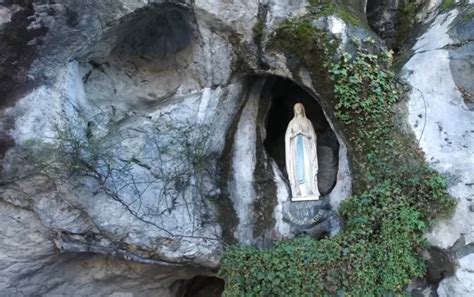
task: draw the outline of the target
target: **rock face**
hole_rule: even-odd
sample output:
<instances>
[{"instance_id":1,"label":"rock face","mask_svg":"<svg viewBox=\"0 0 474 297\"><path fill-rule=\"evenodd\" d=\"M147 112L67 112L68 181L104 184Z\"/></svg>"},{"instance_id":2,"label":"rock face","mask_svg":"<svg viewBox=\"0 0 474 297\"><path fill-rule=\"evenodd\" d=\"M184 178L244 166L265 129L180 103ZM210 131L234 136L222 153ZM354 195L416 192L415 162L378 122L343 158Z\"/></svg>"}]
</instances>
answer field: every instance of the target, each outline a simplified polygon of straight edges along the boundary
<instances>
[{"instance_id":1,"label":"rock face","mask_svg":"<svg viewBox=\"0 0 474 297\"><path fill-rule=\"evenodd\" d=\"M451 219L439 221L427 237L431 244L446 255L447 262L440 277L435 278L435 282L441 281L437 290L438 296L466 296L474 294L474 276L472 272L472 258L474 234L472 203L474 196L473 178L474 174L474 115L472 107L472 86L474 86L474 66L472 62L474 21L472 17L473 5L465 5L440 14L427 24L426 32L418 38L412 50L413 54L403 68L402 72L411 89L408 93L408 114L409 122L430 165L444 175L448 181L450 194L457 199L458 205ZM438 264L443 257L435 257ZM454 272L448 266L455 266Z\"/></svg>"},{"instance_id":2,"label":"rock face","mask_svg":"<svg viewBox=\"0 0 474 297\"><path fill-rule=\"evenodd\" d=\"M395 0L368 0L367 3L367 19L373 30L384 40L388 47L392 48L396 42L397 28L401 7L401 1Z\"/></svg>"},{"instance_id":3,"label":"rock face","mask_svg":"<svg viewBox=\"0 0 474 297\"><path fill-rule=\"evenodd\" d=\"M224 282L214 277L225 245L236 243L268 248L278 241L307 231L289 223L287 216L289 192L282 154L282 134L287 124L285 117L297 99L303 101L318 135L319 187L324 199L314 204L314 215L320 219L309 232L315 236L336 234L342 228L336 213L340 202L351 195L350 149L344 141L344 136L319 89L323 78L314 77L288 53L269 45L283 21L307 14L307 0L246 1L178 0L29 1L0 1L0 156L1 161L0 188L0 291L2 296L32 295L115 296L218 296ZM435 259L442 258L451 269L438 265L433 274L440 296L468 295L473 293L471 263L473 238L472 211L473 185L473 121L472 7L465 6L438 15L418 40L401 73L412 89L407 93L409 122L431 165L449 178L451 194L460 201L452 219L441 223L427 236L437 252L430 255ZM364 26L356 27L337 15L322 15L313 25L341 43L337 51L352 51L352 39L375 35ZM340 2L361 17L370 4L373 9L387 2L386 11L398 5L398 1L344 1ZM431 14L439 3L431 1L428 5ZM392 28L381 27L392 38Z\"/></svg>"},{"instance_id":4,"label":"rock face","mask_svg":"<svg viewBox=\"0 0 474 297\"><path fill-rule=\"evenodd\" d=\"M351 177L347 148L332 115L323 110L326 103L315 88L308 71L275 49L266 48L279 25L285 20L306 13L306 1L185 1L67 1L56 3L37 1L0 1L1 101L0 148L1 166L0 211L2 218L0 257L0 290L3 296L29 295L120 296L209 296L222 290L222 281L213 277L225 244L236 243L268 247L278 240L291 237L298 232L283 220L283 207L288 199L288 188L284 170L271 152L280 150L265 142L273 126L267 126L276 98L277 84L287 79L316 113L314 121L320 138L321 178L320 187L330 219L319 226L318 233L336 234L340 227L336 211L340 202L351 194ZM339 50L348 44L349 25L336 16L322 16L319 27L345 41ZM359 36L371 34L358 28Z\"/></svg>"},{"instance_id":5,"label":"rock face","mask_svg":"<svg viewBox=\"0 0 474 297\"><path fill-rule=\"evenodd\" d=\"M195 268L164 265L141 264L114 258L91 254L92 250L84 253L77 253L59 254L51 239L51 230L45 226L37 216L29 210L1 202L0 217L5 224L0 236L2 243L2 250L0 265L2 272L0 283L2 296L17 296L21 294L28 296L53 296L66 294L70 296L150 296L154 295L163 296L180 296L183 287L192 282L190 276L203 273Z\"/></svg>"}]
</instances>

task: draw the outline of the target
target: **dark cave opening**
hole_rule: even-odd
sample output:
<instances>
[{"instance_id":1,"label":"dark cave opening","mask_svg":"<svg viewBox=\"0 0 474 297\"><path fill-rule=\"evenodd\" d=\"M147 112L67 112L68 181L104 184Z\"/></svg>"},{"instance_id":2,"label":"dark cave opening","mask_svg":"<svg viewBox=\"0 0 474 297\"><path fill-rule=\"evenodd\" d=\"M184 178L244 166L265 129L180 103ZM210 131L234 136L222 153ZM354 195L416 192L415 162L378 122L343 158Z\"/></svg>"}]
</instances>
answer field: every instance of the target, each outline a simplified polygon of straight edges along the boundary
<instances>
[{"instance_id":1,"label":"dark cave opening","mask_svg":"<svg viewBox=\"0 0 474 297\"><path fill-rule=\"evenodd\" d=\"M319 170L318 175L318 184L321 195L325 195L329 194L336 184L339 161L339 143L337 137L328 122L322 108L313 96L291 80L276 77L268 80L266 87L265 85L266 95L270 97L271 103L266 120L266 138L264 141L264 146L270 156L274 159L282 173L286 176L285 155L285 134L288 124L294 115L293 106L299 102L303 104L306 111L306 115L312 123L317 136L317 143Z\"/></svg>"},{"instance_id":2,"label":"dark cave opening","mask_svg":"<svg viewBox=\"0 0 474 297\"><path fill-rule=\"evenodd\" d=\"M367 15L372 14L376 11L376 9L385 1L383 0L368 0L367 3L366 9Z\"/></svg>"},{"instance_id":3,"label":"dark cave opening","mask_svg":"<svg viewBox=\"0 0 474 297\"><path fill-rule=\"evenodd\" d=\"M192 13L188 8L169 3L152 5L138 10L130 15L122 18L120 24L104 34L103 38L89 49L85 53L80 59L80 69L87 99L95 105L106 107L112 105L119 110L127 110L152 111L174 94L183 82L180 68L192 66L195 56L193 44L197 41L194 20Z\"/></svg>"},{"instance_id":4,"label":"dark cave opening","mask_svg":"<svg viewBox=\"0 0 474 297\"><path fill-rule=\"evenodd\" d=\"M180 4L163 3L159 4L151 4L132 13L120 19L119 23L111 29L103 33L102 38L91 47L84 51L78 61L85 62L93 61L99 64L110 55L120 55L125 58L129 57L133 57L149 61L154 61L166 59L187 48L192 44L195 39L195 20L192 11L188 8Z\"/></svg>"},{"instance_id":5,"label":"dark cave opening","mask_svg":"<svg viewBox=\"0 0 474 297\"><path fill-rule=\"evenodd\" d=\"M167 4L159 6L159 10L151 10L141 14L137 14L136 19L132 22L133 24L124 35L124 39L117 49L125 54L135 55L142 58L152 60L156 58L162 59L171 54L173 54L186 47L190 44L193 38L193 30L191 24L191 17L189 11L176 6Z\"/></svg>"},{"instance_id":6,"label":"dark cave opening","mask_svg":"<svg viewBox=\"0 0 474 297\"><path fill-rule=\"evenodd\" d=\"M191 279L186 281L185 282L185 286L182 287L184 290L176 294L177 296L188 297L218 297L222 296L223 290L224 292L225 283L223 279L217 277L207 276L196 276Z\"/></svg>"}]
</instances>

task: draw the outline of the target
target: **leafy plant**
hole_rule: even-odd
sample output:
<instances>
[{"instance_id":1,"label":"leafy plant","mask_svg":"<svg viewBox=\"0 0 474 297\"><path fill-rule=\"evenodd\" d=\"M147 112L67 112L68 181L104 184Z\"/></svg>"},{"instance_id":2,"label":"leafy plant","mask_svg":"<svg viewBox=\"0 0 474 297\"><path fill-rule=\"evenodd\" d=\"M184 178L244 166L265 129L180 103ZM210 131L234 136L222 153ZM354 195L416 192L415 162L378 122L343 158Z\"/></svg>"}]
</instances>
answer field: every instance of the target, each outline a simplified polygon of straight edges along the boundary
<instances>
[{"instance_id":1,"label":"leafy plant","mask_svg":"<svg viewBox=\"0 0 474 297\"><path fill-rule=\"evenodd\" d=\"M454 7L456 3L456 1L454 0L443 0L441 3L441 9L444 11L446 11Z\"/></svg>"},{"instance_id":2,"label":"leafy plant","mask_svg":"<svg viewBox=\"0 0 474 297\"><path fill-rule=\"evenodd\" d=\"M327 80L313 80L313 83L332 104L332 110L341 124L353 156L355 177L354 195L342 203L339 213L345 222L344 231L335 237L318 240L305 237L281 243L271 250L262 251L249 247L235 247L229 250L223 258L220 274L226 281L224 296L324 296L331 295L364 296L380 296L400 293L412 278L424 276L425 265L420 253L426 246L423 235L430 223L438 216L453 208L454 202L446 193L446 184L442 177L427 167L412 140L397 129L394 118L393 107L400 97L391 68L392 56L390 52L372 53L360 46L355 56L345 53L333 58L334 43L329 42L325 34L312 26L310 16L284 23L277 34L273 46L297 57L311 72L314 77L327 77ZM367 40L369 46L373 43Z\"/></svg>"},{"instance_id":3,"label":"leafy plant","mask_svg":"<svg viewBox=\"0 0 474 297\"><path fill-rule=\"evenodd\" d=\"M323 0L309 0L309 7L311 14L319 16L329 16L333 15L337 16L342 19L349 24L356 26L361 26L365 25L355 13L351 11L350 5L350 1L345 1Z\"/></svg>"}]
</instances>

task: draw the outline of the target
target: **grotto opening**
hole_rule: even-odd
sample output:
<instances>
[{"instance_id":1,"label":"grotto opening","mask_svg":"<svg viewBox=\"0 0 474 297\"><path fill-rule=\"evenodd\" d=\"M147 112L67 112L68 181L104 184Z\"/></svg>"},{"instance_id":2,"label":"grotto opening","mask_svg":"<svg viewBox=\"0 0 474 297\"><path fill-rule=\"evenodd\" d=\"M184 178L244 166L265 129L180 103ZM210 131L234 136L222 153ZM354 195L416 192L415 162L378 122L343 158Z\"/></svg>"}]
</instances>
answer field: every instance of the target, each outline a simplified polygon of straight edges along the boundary
<instances>
[{"instance_id":1,"label":"grotto opening","mask_svg":"<svg viewBox=\"0 0 474 297\"><path fill-rule=\"evenodd\" d=\"M311 122L315 130L317 137L317 153L319 166L318 177L318 187L322 196L328 195L334 187L337 179L338 165L339 143L336 135L328 122L321 106L315 98L300 86L290 80L278 77L273 77L268 80L266 87L271 104L266 122L266 128L267 136L264 141L264 145L270 156L274 159L282 173L288 179L285 161L285 133L288 124L293 117L293 106L297 103L302 103L305 108L307 117Z\"/></svg>"}]
</instances>

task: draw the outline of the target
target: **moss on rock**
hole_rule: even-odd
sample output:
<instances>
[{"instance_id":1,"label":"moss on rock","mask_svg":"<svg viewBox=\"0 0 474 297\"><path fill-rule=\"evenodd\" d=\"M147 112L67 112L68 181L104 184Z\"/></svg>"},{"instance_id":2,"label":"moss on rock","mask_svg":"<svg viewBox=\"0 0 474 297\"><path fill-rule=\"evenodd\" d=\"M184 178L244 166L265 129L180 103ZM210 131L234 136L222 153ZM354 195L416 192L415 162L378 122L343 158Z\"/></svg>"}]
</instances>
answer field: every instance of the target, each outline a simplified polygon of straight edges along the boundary
<instances>
[{"instance_id":1,"label":"moss on rock","mask_svg":"<svg viewBox=\"0 0 474 297\"><path fill-rule=\"evenodd\" d=\"M425 247L424 232L435 218L453 208L455 202L448 196L444 179L428 167L412 139L397 129L393 109L400 97L391 67L391 53L368 51L374 44L369 41L362 43L356 55L344 54L338 56L334 50L338 43L329 39L326 33L314 27L312 23L315 14L283 23L271 44L273 48L295 58L312 73L313 84L324 99L323 104L327 113L335 113L351 154L355 175L354 195L342 203L340 213L345 222L345 231L334 237L317 241L309 238L301 238L283 243L268 251L259 251L253 248L232 248L223 258L220 274L227 281L224 296L321 296L345 293L351 296L379 296L401 292L413 277L422 277L425 271L425 263L420 254Z\"/></svg>"},{"instance_id":2,"label":"moss on rock","mask_svg":"<svg viewBox=\"0 0 474 297\"><path fill-rule=\"evenodd\" d=\"M325 0L309 0L310 5L309 9L314 16L326 17L329 16L337 16L343 20L347 23L354 26L361 26L366 25L354 8L350 5L349 1L342 1L342 3L337 1Z\"/></svg>"},{"instance_id":3,"label":"moss on rock","mask_svg":"<svg viewBox=\"0 0 474 297\"><path fill-rule=\"evenodd\" d=\"M441 10L446 11L447 11L454 7L456 3L456 1L454 0L443 0L441 3L441 7L440 5Z\"/></svg>"}]
</instances>

